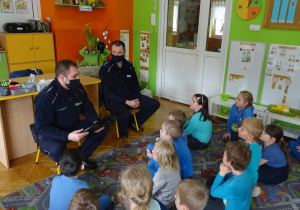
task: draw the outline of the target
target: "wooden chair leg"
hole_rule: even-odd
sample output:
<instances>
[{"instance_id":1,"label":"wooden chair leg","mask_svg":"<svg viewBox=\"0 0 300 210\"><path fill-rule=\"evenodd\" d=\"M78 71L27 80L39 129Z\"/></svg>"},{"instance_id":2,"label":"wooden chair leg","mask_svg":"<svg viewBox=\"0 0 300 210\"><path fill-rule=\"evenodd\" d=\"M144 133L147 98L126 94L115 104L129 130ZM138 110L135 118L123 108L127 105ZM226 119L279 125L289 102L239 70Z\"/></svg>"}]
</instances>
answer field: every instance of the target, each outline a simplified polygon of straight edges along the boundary
<instances>
[{"instance_id":1,"label":"wooden chair leg","mask_svg":"<svg viewBox=\"0 0 300 210\"><path fill-rule=\"evenodd\" d=\"M38 149L36 159L35 164L39 164L38 163L40 152L40 147L38 145Z\"/></svg>"},{"instance_id":2,"label":"wooden chair leg","mask_svg":"<svg viewBox=\"0 0 300 210\"><path fill-rule=\"evenodd\" d=\"M117 120L114 122L116 122L116 126L117 136L118 140L120 138L119 133Z\"/></svg>"},{"instance_id":3,"label":"wooden chair leg","mask_svg":"<svg viewBox=\"0 0 300 210\"><path fill-rule=\"evenodd\" d=\"M135 122L135 123L137 130L138 132L139 130L138 123L137 122L135 112L133 114Z\"/></svg>"}]
</instances>

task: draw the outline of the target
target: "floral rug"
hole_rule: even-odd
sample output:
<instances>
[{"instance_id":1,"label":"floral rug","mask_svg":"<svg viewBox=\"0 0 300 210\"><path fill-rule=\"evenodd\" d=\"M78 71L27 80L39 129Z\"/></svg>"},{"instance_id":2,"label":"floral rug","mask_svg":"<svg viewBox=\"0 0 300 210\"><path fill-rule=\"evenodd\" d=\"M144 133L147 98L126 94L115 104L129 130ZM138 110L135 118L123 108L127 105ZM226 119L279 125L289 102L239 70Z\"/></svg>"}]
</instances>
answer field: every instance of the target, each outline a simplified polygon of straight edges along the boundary
<instances>
[{"instance_id":1,"label":"floral rug","mask_svg":"<svg viewBox=\"0 0 300 210\"><path fill-rule=\"evenodd\" d=\"M146 165L149 160L146 154L146 147L148 143L152 143L159 134L158 130L117 148L95 157L94 159L98 164L98 168L93 171L80 173L79 179L86 181L94 191L98 194L106 193L112 196L115 195L119 188L118 179L120 172L130 164L135 164L140 163ZM259 185L263 191L260 196L252 200L252 209L300 209L300 164L290 153L290 163L292 167L292 173L287 181L279 185ZM19 190L4 197L0 198L0 203L3 209L11 210L21 209L23 210L28 209L32 210L37 209L41 210L49 208L49 193L51 186L51 182L55 175L53 175ZM226 125L217 121L213 121L213 138L209 147L204 151L192 151L194 172L193 178L201 181L206 182L207 178L217 172L222 159L224 147L221 137L225 131ZM117 205L116 209L123 209Z\"/></svg>"}]
</instances>

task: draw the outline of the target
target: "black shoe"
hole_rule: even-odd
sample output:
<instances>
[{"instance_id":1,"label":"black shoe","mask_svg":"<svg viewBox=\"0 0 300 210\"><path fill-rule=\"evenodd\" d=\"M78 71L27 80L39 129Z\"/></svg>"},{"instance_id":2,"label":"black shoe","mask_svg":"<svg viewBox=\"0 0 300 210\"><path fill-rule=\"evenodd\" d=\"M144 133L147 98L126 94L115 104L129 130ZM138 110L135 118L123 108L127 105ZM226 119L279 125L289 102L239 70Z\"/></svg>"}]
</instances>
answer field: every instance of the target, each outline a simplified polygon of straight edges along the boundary
<instances>
[{"instance_id":1,"label":"black shoe","mask_svg":"<svg viewBox=\"0 0 300 210\"><path fill-rule=\"evenodd\" d=\"M143 128L139 126L137 130L137 128L135 123L129 123L129 128L130 128L138 132L141 132L145 130Z\"/></svg>"},{"instance_id":2,"label":"black shoe","mask_svg":"<svg viewBox=\"0 0 300 210\"><path fill-rule=\"evenodd\" d=\"M112 201L110 205L110 206L107 207L106 210L114 210L115 206L115 203Z\"/></svg>"},{"instance_id":3,"label":"black shoe","mask_svg":"<svg viewBox=\"0 0 300 210\"><path fill-rule=\"evenodd\" d=\"M128 134L126 133L122 133L124 134L120 134L120 138L126 139L127 137L128 139Z\"/></svg>"},{"instance_id":4,"label":"black shoe","mask_svg":"<svg viewBox=\"0 0 300 210\"><path fill-rule=\"evenodd\" d=\"M91 161L88 159L86 161L82 161L82 162L84 165L84 167L85 165L84 170L90 171L88 170L93 170L97 168L97 164L96 163Z\"/></svg>"}]
</instances>

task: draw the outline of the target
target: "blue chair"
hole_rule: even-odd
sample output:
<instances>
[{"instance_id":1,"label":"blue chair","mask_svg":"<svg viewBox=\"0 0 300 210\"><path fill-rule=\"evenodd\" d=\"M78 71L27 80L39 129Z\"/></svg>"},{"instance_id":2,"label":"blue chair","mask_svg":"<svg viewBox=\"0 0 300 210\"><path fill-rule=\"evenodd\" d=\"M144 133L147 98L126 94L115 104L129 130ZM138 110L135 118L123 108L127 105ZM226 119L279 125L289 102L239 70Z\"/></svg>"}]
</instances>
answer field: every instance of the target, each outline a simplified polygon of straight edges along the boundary
<instances>
[{"instance_id":1,"label":"blue chair","mask_svg":"<svg viewBox=\"0 0 300 210\"><path fill-rule=\"evenodd\" d=\"M43 74L42 70L38 69L28 69L24 70L14 71L9 74L9 79L14 78L23 77L30 76L30 74L38 75L42 75Z\"/></svg>"}]
</instances>

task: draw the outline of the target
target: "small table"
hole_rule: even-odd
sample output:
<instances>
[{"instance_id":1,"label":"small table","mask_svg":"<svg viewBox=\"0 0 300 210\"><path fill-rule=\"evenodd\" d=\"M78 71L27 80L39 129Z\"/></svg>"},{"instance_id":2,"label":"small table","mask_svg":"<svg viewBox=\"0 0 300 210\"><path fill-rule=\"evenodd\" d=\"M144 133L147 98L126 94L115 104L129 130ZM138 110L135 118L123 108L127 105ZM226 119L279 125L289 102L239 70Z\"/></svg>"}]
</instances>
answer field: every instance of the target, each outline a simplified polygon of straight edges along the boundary
<instances>
[{"instance_id":1,"label":"small table","mask_svg":"<svg viewBox=\"0 0 300 210\"><path fill-rule=\"evenodd\" d=\"M34 92L25 94L13 96L0 96L0 161L6 168L10 168L9 161L23 156L37 151L37 148L32 136L29 125L34 122L34 98L40 92ZM93 104L98 115L99 113L98 85L101 81L101 80L83 75L80 75L80 79L82 84L86 91L90 100ZM46 80L55 78L55 73L50 73L52 74L38 75L35 78L36 84L41 78ZM22 83L21 78L15 78L11 81ZM23 81L27 81L29 77L23 77Z\"/></svg>"}]
</instances>

